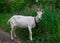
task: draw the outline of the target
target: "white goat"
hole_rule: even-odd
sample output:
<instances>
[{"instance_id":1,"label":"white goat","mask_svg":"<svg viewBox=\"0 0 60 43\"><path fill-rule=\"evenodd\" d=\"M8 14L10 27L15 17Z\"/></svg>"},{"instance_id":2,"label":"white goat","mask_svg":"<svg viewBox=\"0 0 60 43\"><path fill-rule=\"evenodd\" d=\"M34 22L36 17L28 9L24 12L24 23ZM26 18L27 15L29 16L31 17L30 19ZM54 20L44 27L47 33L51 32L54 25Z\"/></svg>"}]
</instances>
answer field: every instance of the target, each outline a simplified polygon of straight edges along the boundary
<instances>
[{"instance_id":1,"label":"white goat","mask_svg":"<svg viewBox=\"0 0 60 43\"><path fill-rule=\"evenodd\" d=\"M33 29L36 25L36 23L34 23L39 21L39 18L40 20L43 13L42 11L37 11L37 16L36 17L28 16L16 15L12 16L8 21L9 24L10 22L11 28L11 39L13 40L14 39L13 36L13 32L14 34L14 38L15 36L16 38L15 29L15 28L19 27L20 28L28 28L30 35L29 34L30 38L29 36L30 40L32 40L32 27Z\"/></svg>"}]
</instances>

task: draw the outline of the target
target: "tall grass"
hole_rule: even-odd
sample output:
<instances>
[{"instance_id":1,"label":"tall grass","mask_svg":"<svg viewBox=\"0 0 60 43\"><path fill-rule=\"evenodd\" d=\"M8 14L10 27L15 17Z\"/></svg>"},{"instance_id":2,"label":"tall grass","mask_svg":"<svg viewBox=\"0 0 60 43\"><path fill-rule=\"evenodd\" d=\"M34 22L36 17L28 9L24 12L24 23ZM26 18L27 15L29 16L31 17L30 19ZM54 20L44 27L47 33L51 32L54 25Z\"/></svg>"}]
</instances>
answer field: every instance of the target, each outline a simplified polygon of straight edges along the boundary
<instances>
[{"instance_id":1,"label":"tall grass","mask_svg":"<svg viewBox=\"0 0 60 43\"><path fill-rule=\"evenodd\" d=\"M52 42L56 43L57 41L56 42L57 38L57 34L58 30L56 18L56 13L55 12L48 9L46 9L46 10L42 17L41 23L40 26L41 24L40 28L41 27L43 32L42 33L42 40L43 40L47 43L54 43ZM44 38L43 39L43 37L44 37Z\"/></svg>"}]
</instances>

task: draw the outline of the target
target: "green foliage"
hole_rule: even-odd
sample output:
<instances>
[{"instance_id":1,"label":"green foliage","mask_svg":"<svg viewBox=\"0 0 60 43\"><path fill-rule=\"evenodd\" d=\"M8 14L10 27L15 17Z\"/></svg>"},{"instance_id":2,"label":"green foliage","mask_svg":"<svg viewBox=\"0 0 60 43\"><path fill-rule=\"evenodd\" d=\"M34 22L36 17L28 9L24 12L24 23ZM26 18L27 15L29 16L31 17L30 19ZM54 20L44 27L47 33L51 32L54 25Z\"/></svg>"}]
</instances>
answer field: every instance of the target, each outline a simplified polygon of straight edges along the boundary
<instances>
[{"instance_id":1,"label":"green foliage","mask_svg":"<svg viewBox=\"0 0 60 43\"><path fill-rule=\"evenodd\" d=\"M28 3L27 1L23 0L16 0L9 2L9 0L3 0L1 1L0 2L0 11L1 9L0 13L3 12L11 12L17 10L23 10Z\"/></svg>"},{"instance_id":2,"label":"green foliage","mask_svg":"<svg viewBox=\"0 0 60 43\"><path fill-rule=\"evenodd\" d=\"M42 36L41 36L42 37L42 40L44 39L44 41L43 42L46 41L46 43L50 42L50 43L53 43L54 42L55 43L57 39L57 32L58 32L57 21L56 21L56 15L55 12L52 12L51 10L48 10L46 9L45 13L42 15L42 20L40 21L41 24L40 25L41 25L40 27L42 28L40 30L42 31ZM42 30L41 30L42 29Z\"/></svg>"},{"instance_id":3,"label":"green foliage","mask_svg":"<svg viewBox=\"0 0 60 43\"><path fill-rule=\"evenodd\" d=\"M0 13L3 12L8 12L7 8L9 7L9 2L7 5L8 0L0 0Z\"/></svg>"},{"instance_id":4,"label":"green foliage","mask_svg":"<svg viewBox=\"0 0 60 43\"><path fill-rule=\"evenodd\" d=\"M13 10L17 9L22 10L25 6L25 1L23 0L16 0L12 2L11 5L11 9Z\"/></svg>"}]
</instances>

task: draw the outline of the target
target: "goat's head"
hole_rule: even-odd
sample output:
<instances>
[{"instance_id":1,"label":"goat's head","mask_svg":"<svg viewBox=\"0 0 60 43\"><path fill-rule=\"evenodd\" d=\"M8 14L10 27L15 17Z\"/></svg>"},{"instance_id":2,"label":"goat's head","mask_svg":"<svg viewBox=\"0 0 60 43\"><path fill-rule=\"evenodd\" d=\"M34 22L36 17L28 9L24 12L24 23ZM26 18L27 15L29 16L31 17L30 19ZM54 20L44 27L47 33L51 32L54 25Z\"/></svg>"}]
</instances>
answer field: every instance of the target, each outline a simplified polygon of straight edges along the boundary
<instances>
[{"instance_id":1,"label":"goat's head","mask_svg":"<svg viewBox=\"0 0 60 43\"><path fill-rule=\"evenodd\" d=\"M38 7L37 12L38 15L37 15L40 20L43 13L42 9L39 9Z\"/></svg>"}]
</instances>

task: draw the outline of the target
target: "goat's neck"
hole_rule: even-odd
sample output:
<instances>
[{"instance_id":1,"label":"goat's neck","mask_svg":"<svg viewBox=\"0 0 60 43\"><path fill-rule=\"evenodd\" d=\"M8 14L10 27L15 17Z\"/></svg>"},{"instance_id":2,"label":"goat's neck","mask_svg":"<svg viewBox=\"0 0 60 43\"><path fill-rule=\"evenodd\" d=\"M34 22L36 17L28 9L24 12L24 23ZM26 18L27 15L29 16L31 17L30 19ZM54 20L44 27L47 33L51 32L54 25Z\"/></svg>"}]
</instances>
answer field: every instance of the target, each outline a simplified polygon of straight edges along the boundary
<instances>
[{"instance_id":1,"label":"goat's neck","mask_svg":"<svg viewBox=\"0 0 60 43\"><path fill-rule=\"evenodd\" d=\"M38 24L39 21L38 14L35 18L35 19Z\"/></svg>"}]
</instances>

